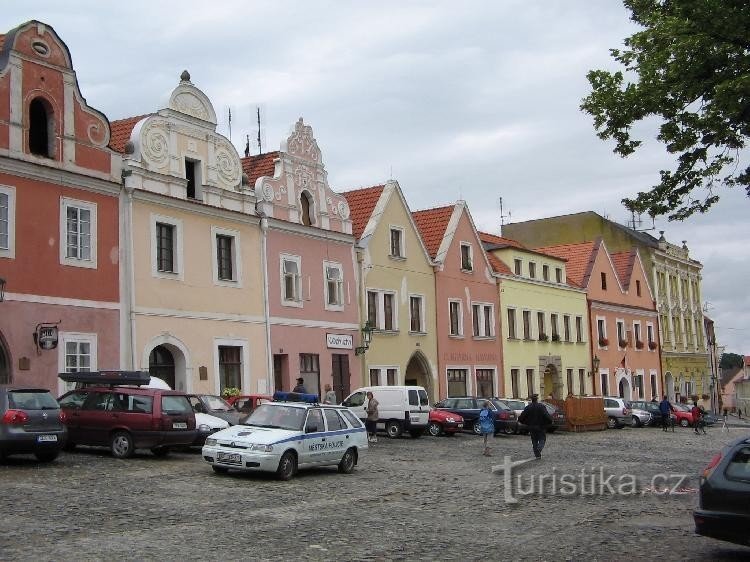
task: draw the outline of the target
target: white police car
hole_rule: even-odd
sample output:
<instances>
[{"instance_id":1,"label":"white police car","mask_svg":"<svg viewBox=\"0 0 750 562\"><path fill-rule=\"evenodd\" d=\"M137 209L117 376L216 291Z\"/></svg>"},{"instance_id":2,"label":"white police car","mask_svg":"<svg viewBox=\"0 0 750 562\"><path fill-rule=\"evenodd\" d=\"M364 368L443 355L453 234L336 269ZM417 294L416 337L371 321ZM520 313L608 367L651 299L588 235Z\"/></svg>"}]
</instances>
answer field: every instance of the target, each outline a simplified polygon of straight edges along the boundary
<instances>
[{"instance_id":1,"label":"white police car","mask_svg":"<svg viewBox=\"0 0 750 562\"><path fill-rule=\"evenodd\" d=\"M368 449L366 431L359 419L345 407L301 402L274 402L260 404L243 423L220 431L208 437L202 451L203 459L212 465L214 472L224 474L230 470L275 472L280 479L287 480L293 477L298 468L337 465L340 473L352 473L362 451Z\"/></svg>"}]
</instances>

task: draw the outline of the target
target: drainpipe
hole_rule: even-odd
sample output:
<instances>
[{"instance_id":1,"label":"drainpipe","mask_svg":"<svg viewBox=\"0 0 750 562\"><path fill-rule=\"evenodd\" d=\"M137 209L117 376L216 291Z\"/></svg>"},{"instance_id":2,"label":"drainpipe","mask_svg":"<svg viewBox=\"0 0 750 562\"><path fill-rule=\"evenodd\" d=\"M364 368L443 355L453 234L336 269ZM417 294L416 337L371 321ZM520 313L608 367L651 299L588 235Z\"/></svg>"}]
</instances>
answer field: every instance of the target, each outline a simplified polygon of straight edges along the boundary
<instances>
[{"instance_id":1,"label":"drainpipe","mask_svg":"<svg viewBox=\"0 0 750 562\"><path fill-rule=\"evenodd\" d=\"M263 278L263 290L264 312L267 359L267 369L266 384L267 392L272 395L275 390L274 387L273 364L273 357L271 345L271 332L270 317L268 269L267 249L268 219L266 214L259 211L258 213L261 218L260 222L261 236L261 266Z\"/></svg>"},{"instance_id":2,"label":"drainpipe","mask_svg":"<svg viewBox=\"0 0 750 562\"><path fill-rule=\"evenodd\" d=\"M597 379L599 378L598 367L596 372L594 372L593 364L594 350L594 338L590 336L590 349L589 360L592 365L591 374L592 372L592 396L597 396L596 385ZM589 324L589 332L592 336L596 335L594 333L593 326L591 322L592 318L591 311L591 303L589 299L586 299Z\"/></svg>"},{"instance_id":3,"label":"drainpipe","mask_svg":"<svg viewBox=\"0 0 750 562\"><path fill-rule=\"evenodd\" d=\"M136 353L136 329L134 304L135 300L134 266L133 259L134 248L133 243L132 213L134 186L128 179L132 174L132 170L122 170L122 185L124 192L124 203L121 238L124 257L122 266L124 270L121 274L122 284L121 293L123 301L121 305L121 325L125 324L122 329L121 346L121 358L124 362L125 370L135 370L139 368Z\"/></svg>"},{"instance_id":4,"label":"drainpipe","mask_svg":"<svg viewBox=\"0 0 750 562\"><path fill-rule=\"evenodd\" d=\"M364 249L357 249L355 245L356 259L358 267L359 277L359 292L360 304L359 309L360 313L359 318L359 327L363 326L366 318L368 318L367 303L367 296L365 288ZM362 353L360 360L361 364L361 386L369 386L369 373L366 372L366 353ZM358 337L362 337L361 329Z\"/></svg>"}]
</instances>

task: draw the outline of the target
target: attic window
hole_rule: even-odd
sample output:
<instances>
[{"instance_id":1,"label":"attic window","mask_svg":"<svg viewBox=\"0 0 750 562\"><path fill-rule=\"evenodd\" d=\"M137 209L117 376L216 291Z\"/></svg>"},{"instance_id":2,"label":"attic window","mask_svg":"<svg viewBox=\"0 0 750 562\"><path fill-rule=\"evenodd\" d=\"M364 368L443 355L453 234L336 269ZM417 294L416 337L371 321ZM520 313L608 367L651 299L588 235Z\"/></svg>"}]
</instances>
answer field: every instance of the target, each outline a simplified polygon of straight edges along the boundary
<instances>
[{"instance_id":1,"label":"attic window","mask_svg":"<svg viewBox=\"0 0 750 562\"><path fill-rule=\"evenodd\" d=\"M196 179L199 175L199 162L185 158L185 176L187 180L187 187L186 196L190 199L196 199L197 195L197 188Z\"/></svg>"},{"instance_id":2,"label":"attic window","mask_svg":"<svg viewBox=\"0 0 750 562\"><path fill-rule=\"evenodd\" d=\"M636 280L636 292L638 297L642 296L641 295L641 287L640 280Z\"/></svg>"},{"instance_id":3,"label":"attic window","mask_svg":"<svg viewBox=\"0 0 750 562\"><path fill-rule=\"evenodd\" d=\"M301 221L303 225L309 226L312 224L310 211L311 209L311 202L309 194L303 191L300 198L301 208Z\"/></svg>"},{"instance_id":4,"label":"attic window","mask_svg":"<svg viewBox=\"0 0 750 562\"><path fill-rule=\"evenodd\" d=\"M54 122L52 118L52 111L48 102L42 98L34 98L29 105L29 151L33 154L49 158L53 157L53 153L51 141L54 137Z\"/></svg>"},{"instance_id":5,"label":"attic window","mask_svg":"<svg viewBox=\"0 0 750 562\"><path fill-rule=\"evenodd\" d=\"M607 281L606 274L605 272L601 272L601 286L602 290L607 290Z\"/></svg>"}]
</instances>

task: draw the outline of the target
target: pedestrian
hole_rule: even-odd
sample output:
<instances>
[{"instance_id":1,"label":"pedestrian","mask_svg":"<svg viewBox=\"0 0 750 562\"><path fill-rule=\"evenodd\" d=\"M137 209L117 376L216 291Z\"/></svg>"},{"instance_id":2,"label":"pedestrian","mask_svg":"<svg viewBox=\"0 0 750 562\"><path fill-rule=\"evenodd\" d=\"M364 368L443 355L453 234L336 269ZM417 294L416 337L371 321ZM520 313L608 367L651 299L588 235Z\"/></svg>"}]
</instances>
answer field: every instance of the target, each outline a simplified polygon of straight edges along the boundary
<instances>
[{"instance_id":1,"label":"pedestrian","mask_svg":"<svg viewBox=\"0 0 750 562\"><path fill-rule=\"evenodd\" d=\"M723 411L723 415L726 420L728 413L728 412L727 408L724 408Z\"/></svg>"},{"instance_id":2,"label":"pedestrian","mask_svg":"<svg viewBox=\"0 0 750 562\"><path fill-rule=\"evenodd\" d=\"M742 412L741 408L738 408L738 418L741 419L742 419Z\"/></svg>"},{"instance_id":3,"label":"pedestrian","mask_svg":"<svg viewBox=\"0 0 750 562\"><path fill-rule=\"evenodd\" d=\"M696 434L700 434L699 430L700 428L701 416L701 412L696 400L691 409L691 414L693 418L693 424L694 430Z\"/></svg>"},{"instance_id":4,"label":"pedestrian","mask_svg":"<svg viewBox=\"0 0 750 562\"><path fill-rule=\"evenodd\" d=\"M337 398L335 393L332 389L331 385L327 383L324 388L325 389L325 393L322 401L326 404L337 404Z\"/></svg>"},{"instance_id":5,"label":"pedestrian","mask_svg":"<svg viewBox=\"0 0 750 562\"><path fill-rule=\"evenodd\" d=\"M305 394L306 390L304 384L304 380L302 377L298 377L300 378L297 378L297 383L295 387L293 388L292 392L297 393Z\"/></svg>"},{"instance_id":6,"label":"pedestrian","mask_svg":"<svg viewBox=\"0 0 750 562\"><path fill-rule=\"evenodd\" d=\"M665 394L662 401L659 404L659 410L661 414L662 418L662 428L664 432L668 431L670 423L671 412L672 408L667 396Z\"/></svg>"},{"instance_id":7,"label":"pedestrian","mask_svg":"<svg viewBox=\"0 0 750 562\"><path fill-rule=\"evenodd\" d=\"M491 456L491 451L488 442L490 435L494 436L495 428L494 422L495 418L495 414L491 407L490 400L485 400L479 415L480 432L484 438L484 445L483 456Z\"/></svg>"},{"instance_id":8,"label":"pedestrian","mask_svg":"<svg viewBox=\"0 0 750 562\"><path fill-rule=\"evenodd\" d=\"M538 402L538 394L533 394L531 398L531 403L525 407L518 419L518 422L527 426L531 438L533 451L536 458L541 460L541 453L546 443L546 428L552 425L552 418L544 405Z\"/></svg>"},{"instance_id":9,"label":"pedestrian","mask_svg":"<svg viewBox=\"0 0 750 562\"><path fill-rule=\"evenodd\" d=\"M376 428L379 417L378 407L379 403L371 391L368 391L366 395L368 401L365 410L367 415L366 422L366 428L368 435L368 442L375 443L377 442Z\"/></svg>"}]
</instances>

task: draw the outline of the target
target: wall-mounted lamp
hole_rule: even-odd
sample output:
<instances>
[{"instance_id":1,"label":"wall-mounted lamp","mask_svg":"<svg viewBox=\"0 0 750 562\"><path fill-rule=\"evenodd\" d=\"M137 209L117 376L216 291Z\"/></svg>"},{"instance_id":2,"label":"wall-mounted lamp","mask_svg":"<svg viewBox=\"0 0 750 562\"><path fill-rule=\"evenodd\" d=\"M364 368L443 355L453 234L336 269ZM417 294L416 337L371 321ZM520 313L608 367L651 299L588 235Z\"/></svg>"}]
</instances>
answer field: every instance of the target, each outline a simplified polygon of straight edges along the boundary
<instances>
[{"instance_id":1,"label":"wall-mounted lamp","mask_svg":"<svg viewBox=\"0 0 750 562\"><path fill-rule=\"evenodd\" d=\"M592 375L593 377L594 373L598 373L600 364L600 360L597 355L595 355L592 360L592 366L593 368Z\"/></svg>"},{"instance_id":2,"label":"wall-mounted lamp","mask_svg":"<svg viewBox=\"0 0 750 562\"><path fill-rule=\"evenodd\" d=\"M361 331L362 336L361 337L362 346L356 347L355 350L355 355L363 355L369 348L371 342L373 327L368 320L362 328Z\"/></svg>"},{"instance_id":3,"label":"wall-mounted lamp","mask_svg":"<svg viewBox=\"0 0 750 562\"><path fill-rule=\"evenodd\" d=\"M0 302L4 301L4 298L6 281L4 278L0 278Z\"/></svg>"}]
</instances>

